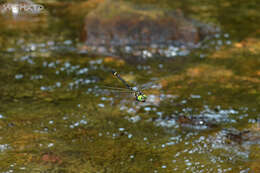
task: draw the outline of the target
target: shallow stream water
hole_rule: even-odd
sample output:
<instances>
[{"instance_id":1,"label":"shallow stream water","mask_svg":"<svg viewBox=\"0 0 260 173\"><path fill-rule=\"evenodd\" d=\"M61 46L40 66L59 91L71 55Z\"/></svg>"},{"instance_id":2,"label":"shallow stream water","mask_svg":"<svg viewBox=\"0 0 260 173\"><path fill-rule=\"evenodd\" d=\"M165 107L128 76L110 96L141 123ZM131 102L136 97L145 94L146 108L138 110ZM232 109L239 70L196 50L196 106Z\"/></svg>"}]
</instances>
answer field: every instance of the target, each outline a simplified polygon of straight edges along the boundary
<instances>
[{"instance_id":1,"label":"shallow stream water","mask_svg":"<svg viewBox=\"0 0 260 173\"><path fill-rule=\"evenodd\" d=\"M185 15L207 23L218 25L222 32L216 34L201 47L184 54L173 53L177 48L166 48L173 56L152 57L146 58L142 61L130 61L118 57L88 54L82 50L80 36L84 23L84 17L102 1L97 0L65 2L48 0L49 1L33 1L44 6L44 13L17 17L1 14L0 19L0 173L23 172L47 172L126 173L203 172L241 172L260 172L260 48L260 10L257 0L239 1L218 0L214 1L190 0L179 1L165 0L158 1L148 0L127 0L138 6L155 6L168 9L181 9ZM118 93L103 89L103 86L124 87L108 70L115 69L133 86L145 87L144 93L149 97L146 103L136 103L134 96L128 93Z\"/></svg>"}]
</instances>

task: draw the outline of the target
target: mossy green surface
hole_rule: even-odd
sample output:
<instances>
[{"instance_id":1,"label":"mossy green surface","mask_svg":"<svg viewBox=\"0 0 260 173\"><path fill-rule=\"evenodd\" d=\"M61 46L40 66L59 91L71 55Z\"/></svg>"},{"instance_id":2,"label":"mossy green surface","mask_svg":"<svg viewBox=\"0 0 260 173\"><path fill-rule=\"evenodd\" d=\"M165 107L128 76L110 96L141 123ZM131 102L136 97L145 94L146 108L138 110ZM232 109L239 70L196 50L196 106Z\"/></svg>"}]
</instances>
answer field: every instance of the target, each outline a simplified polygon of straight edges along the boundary
<instances>
[{"instance_id":1,"label":"mossy green surface","mask_svg":"<svg viewBox=\"0 0 260 173\"><path fill-rule=\"evenodd\" d=\"M59 172L106 173L183 172L198 172L202 170L206 172L216 172L220 169L227 172L237 172L244 170L255 172L259 171L259 143L245 146L238 144L225 144L219 148L214 146L221 135L221 130L228 128L259 131L257 119L260 114L260 48L260 37L259 26L256 21L260 21L259 10L256 0L246 2L221 0L215 1L203 1L187 0L174 3L170 0L153 1L149 0L137 1L131 0L137 6L147 4L169 9L181 8L185 14L207 22L214 22L221 26L224 33L228 33L231 44L222 46L217 50L213 48L195 50L187 57L178 57L174 59L160 60L153 59L139 64L130 63L110 57L80 55L72 52L65 52L71 47L62 44L67 40L72 40L72 45L79 40L75 37L81 32L77 28L82 24L85 15L75 15L75 9L69 9L71 4L63 8L57 3L48 1L50 9L50 13L46 16L40 16L36 22L17 22L19 26L11 28L11 20L0 20L0 163L0 172ZM175 95L176 99L166 99L156 104L154 102L138 106L133 96L127 94L87 91L101 85L123 87L106 69L117 69L127 81L134 85L151 82L162 85L161 89L152 88L144 91L147 96L164 94ZM213 110L216 115L231 109L239 113L230 111L226 122L221 122L217 128L204 131L197 131L187 130L177 126L171 127L160 126L156 123L160 114L162 119L170 118L174 115L199 115L208 109ZM87 1L89 9L84 8L87 13L96 7L95 3L103 3L98 1ZM30 44L37 45L37 50L26 51L21 49L23 45L33 48ZM128 119L140 116L140 120L134 123ZM80 69L88 68L87 73L78 73ZM88 83L80 82L80 79L95 81ZM248 153L248 158L237 153ZM59 50L53 49L60 44ZM200 54L207 54L203 59ZM152 111L145 111L148 106ZM77 3L87 3L81 0ZM46 44L41 48L40 43ZM143 66L138 70L137 65ZM237 120L231 123L228 120ZM150 66L148 70L143 67Z\"/></svg>"}]
</instances>

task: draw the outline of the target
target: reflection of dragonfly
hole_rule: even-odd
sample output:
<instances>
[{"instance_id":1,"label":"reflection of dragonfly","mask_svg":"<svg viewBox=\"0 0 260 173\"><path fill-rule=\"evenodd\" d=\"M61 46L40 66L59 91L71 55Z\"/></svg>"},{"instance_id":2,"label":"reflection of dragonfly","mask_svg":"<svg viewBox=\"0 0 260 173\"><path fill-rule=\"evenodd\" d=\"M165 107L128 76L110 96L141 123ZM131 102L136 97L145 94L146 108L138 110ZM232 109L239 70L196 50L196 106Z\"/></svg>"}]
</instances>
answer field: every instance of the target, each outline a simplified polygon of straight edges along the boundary
<instances>
[{"instance_id":1,"label":"reflection of dragonfly","mask_svg":"<svg viewBox=\"0 0 260 173\"><path fill-rule=\"evenodd\" d=\"M112 70L112 74L124 84L127 88L123 88L111 87L104 87L110 89L113 91L118 92L133 93L134 93L136 100L136 101L141 102L145 102L147 98L147 97L141 90L136 87L130 87L130 85L117 73L119 72L113 71Z\"/></svg>"}]
</instances>

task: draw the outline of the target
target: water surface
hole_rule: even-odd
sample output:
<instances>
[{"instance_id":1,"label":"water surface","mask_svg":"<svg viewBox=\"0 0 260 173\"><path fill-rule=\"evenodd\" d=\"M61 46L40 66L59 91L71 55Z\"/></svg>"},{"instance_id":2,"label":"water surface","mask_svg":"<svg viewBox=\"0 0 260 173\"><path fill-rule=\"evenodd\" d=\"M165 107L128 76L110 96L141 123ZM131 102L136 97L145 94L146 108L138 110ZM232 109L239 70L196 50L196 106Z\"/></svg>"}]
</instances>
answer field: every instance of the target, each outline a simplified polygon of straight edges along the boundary
<instances>
[{"instance_id":1,"label":"water surface","mask_svg":"<svg viewBox=\"0 0 260 173\"><path fill-rule=\"evenodd\" d=\"M4 173L17 172L134 172L259 172L260 145L260 48L259 16L256 0L241 3L224 0L210 1L187 0L178 2L165 0L159 2L148 0L139 1L131 0L131 2L141 6L149 6L154 5L161 8L180 9L187 15L201 21L218 25L221 29L221 33L217 34L200 48L190 52L184 56L152 58L137 63L118 58L96 54L92 55L82 52L80 38L84 17L102 1L74 1L44 1L45 12L41 14L13 19L12 16L0 16L0 160L0 171ZM144 86L148 88L144 92L148 97L147 103L137 103L131 94L117 93L102 89L102 86L125 87L107 71L113 69L120 72L121 76L134 86Z\"/></svg>"}]
</instances>

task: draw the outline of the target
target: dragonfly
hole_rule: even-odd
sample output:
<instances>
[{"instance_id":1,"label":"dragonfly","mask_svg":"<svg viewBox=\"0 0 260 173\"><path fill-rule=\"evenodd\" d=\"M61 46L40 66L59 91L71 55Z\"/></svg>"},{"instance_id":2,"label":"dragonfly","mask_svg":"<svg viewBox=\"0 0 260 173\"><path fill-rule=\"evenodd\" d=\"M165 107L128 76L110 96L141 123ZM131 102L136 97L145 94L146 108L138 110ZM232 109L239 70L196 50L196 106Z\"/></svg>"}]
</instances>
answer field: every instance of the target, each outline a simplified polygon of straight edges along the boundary
<instances>
[{"instance_id":1,"label":"dragonfly","mask_svg":"<svg viewBox=\"0 0 260 173\"><path fill-rule=\"evenodd\" d=\"M147 98L147 96L143 93L141 89L139 89L136 87L131 87L119 74L119 73L113 70L111 70L113 76L114 76L123 83L126 87L127 88L122 88L110 87L105 86L107 87L105 88L113 89L117 89L121 90L120 89L122 90L117 92L125 92L134 93L136 101L141 102L145 102ZM129 91L124 90L126 89Z\"/></svg>"}]
</instances>

